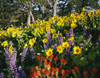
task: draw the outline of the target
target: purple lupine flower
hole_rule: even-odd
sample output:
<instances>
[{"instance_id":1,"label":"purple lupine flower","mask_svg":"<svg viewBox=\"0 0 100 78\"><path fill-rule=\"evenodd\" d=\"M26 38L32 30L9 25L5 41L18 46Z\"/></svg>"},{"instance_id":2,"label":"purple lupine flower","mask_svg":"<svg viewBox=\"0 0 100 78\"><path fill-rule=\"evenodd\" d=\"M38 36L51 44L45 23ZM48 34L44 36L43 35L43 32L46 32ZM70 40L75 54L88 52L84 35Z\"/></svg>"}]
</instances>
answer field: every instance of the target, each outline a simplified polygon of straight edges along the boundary
<instances>
[{"instance_id":1,"label":"purple lupine flower","mask_svg":"<svg viewBox=\"0 0 100 78\"><path fill-rule=\"evenodd\" d=\"M28 50L28 49L29 48L25 47L22 53L21 58L21 60L22 64L25 59L26 54Z\"/></svg>"},{"instance_id":2,"label":"purple lupine flower","mask_svg":"<svg viewBox=\"0 0 100 78\"><path fill-rule=\"evenodd\" d=\"M48 48L47 44L44 43L43 45L45 50L49 49Z\"/></svg>"},{"instance_id":3,"label":"purple lupine flower","mask_svg":"<svg viewBox=\"0 0 100 78\"><path fill-rule=\"evenodd\" d=\"M91 33L87 39L87 43L88 42L91 40L92 36Z\"/></svg>"},{"instance_id":4,"label":"purple lupine flower","mask_svg":"<svg viewBox=\"0 0 100 78\"><path fill-rule=\"evenodd\" d=\"M87 35L87 27L85 27L85 29L83 31L83 35Z\"/></svg>"},{"instance_id":5,"label":"purple lupine flower","mask_svg":"<svg viewBox=\"0 0 100 78\"><path fill-rule=\"evenodd\" d=\"M81 43L79 45L80 49L82 46L82 49L84 45L85 44Z\"/></svg>"},{"instance_id":6,"label":"purple lupine flower","mask_svg":"<svg viewBox=\"0 0 100 78\"><path fill-rule=\"evenodd\" d=\"M6 47L4 48L5 52L4 54L5 58L5 61L8 62L10 60L11 54L9 51L10 50Z\"/></svg>"},{"instance_id":7,"label":"purple lupine flower","mask_svg":"<svg viewBox=\"0 0 100 78\"><path fill-rule=\"evenodd\" d=\"M51 41L51 34L49 29L47 33L47 38L48 40L47 44L48 46Z\"/></svg>"},{"instance_id":8,"label":"purple lupine flower","mask_svg":"<svg viewBox=\"0 0 100 78\"><path fill-rule=\"evenodd\" d=\"M55 43L53 48L53 52L55 52L56 51L57 43Z\"/></svg>"},{"instance_id":9,"label":"purple lupine flower","mask_svg":"<svg viewBox=\"0 0 100 78\"><path fill-rule=\"evenodd\" d=\"M26 78L26 75L21 66L19 66L18 69L18 78Z\"/></svg>"},{"instance_id":10,"label":"purple lupine flower","mask_svg":"<svg viewBox=\"0 0 100 78\"><path fill-rule=\"evenodd\" d=\"M0 78L4 78L4 73L1 73L0 76Z\"/></svg>"},{"instance_id":11,"label":"purple lupine flower","mask_svg":"<svg viewBox=\"0 0 100 78\"><path fill-rule=\"evenodd\" d=\"M63 41L63 37L60 37L59 44L61 44L62 46Z\"/></svg>"},{"instance_id":12,"label":"purple lupine flower","mask_svg":"<svg viewBox=\"0 0 100 78\"><path fill-rule=\"evenodd\" d=\"M11 57L10 61L10 65L15 65L17 54L18 53L13 53L13 55Z\"/></svg>"},{"instance_id":13,"label":"purple lupine flower","mask_svg":"<svg viewBox=\"0 0 100 78\"><path fill-rule=\"evenodd\" d=\"M13 45L12 41L10 41L10 45Z\"/></svg>"},{"instance_id":14,"label":"purple lupine flower","mask_svg":"<svg viewBox=\"0 0 100 78\"><path fill-rule=\"evenodd\" d=\"M16 65L15 65L17 54L15 47L14 49L13 47L13 55L11 57L10 62L10 66L12 73L12 78L18 78L18 74Z\"/></svg>"},{"instance_id":15,"label":"purple lupine flower","mask_svg":"<svg viewBox=\"0 0 100 78\"><path fill-rule=\"evenodd\" d=\"M35 56L34 50L32 46L30 46L30 55L31 53L30 58L34 59L34 54Z\"/></svg>"},{"instance_id":16,"label":"purple lupine flower","mask_svg":"<svg viewBox=\"0 0 100 78\"><path fill-rule=\"evenodd\" d=\"M59 30L57 33L58 37L60 34Z\"/></svg>"},{"instance_id":17,"label":"purple lupine flower","mask_svg":"<svg viewBox=\"0 0 100 78\"><path fill-rule=\"evenodd\" d=\"M71 28L70 31L70 37L74 36L73 35L73 28Z\"/></svg>"},{"instance_id":18,"label":"purple lupine flower","mask_svg":"<svg viewBox=\"0 0 100 78\"><path fill-rule=\"evenodd\" d=\"M69 40L68 43L71 47L72 43L71 40L70 42Z\"/></svg>"},{"instance_id":19,"label":"purple lupine flower","mask_svg":"<svg viewBox=\"0 0 100 78\"><path fill-rule=\"evenodd\" d=\"M70 37L70 33L68 32L66 32L66 36L69 38Z\"/></svg>"}]
</instances>

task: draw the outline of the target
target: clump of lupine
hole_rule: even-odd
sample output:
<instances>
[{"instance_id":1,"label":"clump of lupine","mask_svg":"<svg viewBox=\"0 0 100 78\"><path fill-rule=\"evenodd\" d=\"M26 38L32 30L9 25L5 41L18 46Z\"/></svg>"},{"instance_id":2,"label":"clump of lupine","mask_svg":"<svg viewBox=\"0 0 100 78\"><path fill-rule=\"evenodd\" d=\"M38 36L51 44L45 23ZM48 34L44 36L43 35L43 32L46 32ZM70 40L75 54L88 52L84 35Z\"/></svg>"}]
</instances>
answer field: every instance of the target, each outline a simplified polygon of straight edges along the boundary
<instances>
[{"instance_id":1,"label":"clump of lupine","mask_svg":"<svg viewBox=\"0 0 100 78\"><path fill-rule=\"evenodd\" d=\"M58 57L54 57L54 55L50 55L48 58L47 56L45 57L38 55L37 55L36 59L39 65L38 66L34 66L34 68L33 68L29 71L30 75L30 78L62 78L73 77L78 78L83 77L81 78L86 78L91 77L89 78L95 77L96 73L97 75L98 69L94 67L95 68L93 68L89 71L83 70L85 71L81 71L81 69L77 66L76 66L72 69L73 68L68 69L69 67L68 68L68 63L65 59L64 61L64 58L60 58L60 60Z\"/></svg>"}]
</instances>

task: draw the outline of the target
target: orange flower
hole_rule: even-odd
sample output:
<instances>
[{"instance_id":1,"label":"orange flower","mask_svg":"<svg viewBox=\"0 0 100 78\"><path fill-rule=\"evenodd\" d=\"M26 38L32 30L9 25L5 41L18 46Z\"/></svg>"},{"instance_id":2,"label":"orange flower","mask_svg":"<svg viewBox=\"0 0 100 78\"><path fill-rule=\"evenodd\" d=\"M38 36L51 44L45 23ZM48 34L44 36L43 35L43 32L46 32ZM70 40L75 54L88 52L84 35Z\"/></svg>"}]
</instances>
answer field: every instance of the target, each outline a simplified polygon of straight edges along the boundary
<instances>
[{"instance_id":1,"label":"orange flower","mask_svg":"<svg viewBox=\"0 0 100 78\"><path fill-rule=\"evenodd\" d=\"M42 72L43 74L46 70L44 67L42 70Z\"/></svg>"},{"instance_id":2,"label":"orange flower","mask_svg":"<svg viewBox=\"0 0 100 78\"><path fill-rule=\"evenodd\" d=\"M54 60L57 61L58 61L58 57L55 57Z\"/></svg>"},{"instance_id":3,"label":"orange flower","mask_svg":"<svg viewBox=\"0 0 100 78\"><path fill-rule=\"evenodd\" d=\"M65 71L68 76L70 74L70 70L68 69Z\"/></svg>"},{"instance_id":4,"label":"orange flower","mask_svg":"<svg viewBox=\"0 0 100 78\"><path fill-rule=\"evenodd\" d=\"M36 72L38 76L41 76L41 74L40 70L36 70L38 71Z\"/></svg>"},{"instance_id":5,"label":"orange flower","mask_svg":"<svg viewBox=\"0 0 100 78\"><path fill-rule=\"evenodd\" d=\"M87 76L88 74L87 70L86 72L85 70L83 73L84 76Z\"/></svg>"},{"instance_id":6,"label":"orange flower","mask_svg":"<svg viewBox=\"0 0 100 78\"><path fill-rule=\"evenodd\" d=\"M55 72L59 72L59 68L56 67L55 70Z\"/></svg>"},{"instance_id":7,"label":"orange flower","mask_svg":"<svg viewBox=\"0 0 100 78\"><path fill-rule=\"evenodd\" d=\"M44 72L47 77L49 75L49 71L46 71Z\"/></svg>"},{"instance_id":8,"label":"orange flower","mask_svg":"<svg viewBox=\"0 0 100 78\"><path fill-rule=\"evenodd\" d=\"M37 66L35 66L35 70L38 70L39 67Z\"/></svg>"},{"instance_id":9,"label":"orange flower","mask_svg":"<svg viewBox=\"0 0 100 78\"><path fill-rule=\"evenodd\" d=\"M97 68L92 68L92 73L95 74L98 72Z\"/></svg>"},{"instance_id":10,"label":"orange flower","mask_svg":"<svg viewBox=\"0 0 100 78\"><path fill-rule=\"evenodd\" d=\"M65 70L63 68L61 71L62 76L63 75L65 74Z\"/></svg>"},{"instance_id":11,"label":"orange flower","mask_svg":"<svg viewBox=\"0 0 100 78\"><path fill-rule=\"evenodd\" d=\"M51 76L54 76L55 72L53 71L55 70L51 71Z\"/></svg>"},{"instance_id":12,"label":"orange flower","mask_svg":"<svg viewBox=\"0 0 100 78\"><path fill-rule=\"evenodd\" d=\"M47 70L49 71L51 69L51 65L49 63L46 67Z\"/></svg>"}]
</instances>

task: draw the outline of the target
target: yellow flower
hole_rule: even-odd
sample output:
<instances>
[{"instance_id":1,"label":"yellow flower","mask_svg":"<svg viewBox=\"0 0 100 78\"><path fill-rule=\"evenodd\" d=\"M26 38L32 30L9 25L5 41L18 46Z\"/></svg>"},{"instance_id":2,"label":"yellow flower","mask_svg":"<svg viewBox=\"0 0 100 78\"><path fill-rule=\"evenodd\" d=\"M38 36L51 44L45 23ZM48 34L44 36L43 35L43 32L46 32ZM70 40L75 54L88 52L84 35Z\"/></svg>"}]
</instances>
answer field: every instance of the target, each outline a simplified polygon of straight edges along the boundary
<instances>
[{"instance_id":1,"label":"yellow flower","mask_svg":"<svg viewBox=\"0 0 100 78\"><path fill-rule=\"evenodd\" d=\"M36 38L32 38L34 39L31 39L30 38L29 43L32 47L36 41Z\"/></svg>"},{"instance_id":2,"label":"yellow flower","mask_svg":"<svg viewBox=\"0 0 100 78\"><path fill-rule=\"evenodd\" d=\"M50 48L50 50L49 48L46 52L46 55L49 56L53 54L52 50L53 51L54 50Z\"/></svg>"},{"instance_id":3,"label":"yellow flower","mask_svg":"<svg viewBox=\"0 0 100 78\"><path fill-rule=\"evenodd\" d=\"M11 28L13 26L11 23Z\"/></svg>"},{"instance_id":4,"label":"yellow flower","mask_svg":"<svg viewBox=\"0 0 100 78\"><path fill-rule=\"evenodd\" d=\"M13 53L13 49L12 51L13 47L14 46L10 45L9 50L12 54Z\"/></svg>"},{"instance_id":5,"label":"yellow flower","mask_svg":"<svg viewBox=\"0 0 100 78\"><path fill-rule=\"evenodd\" d=\"M59 36L56 34L57 33L53 34L53 38L57 38Z\"/></svg>"},{"instance_id":6,"label":"yellow flower","mask_svg":"<svg viewBox=\"0 0 100 78\"><path fill-rule=\"evenodd\" d=\"M63 48L60 44L57 48L57 50L59 53L59 54L63 53Z\"/></svg>"},{"instance_id":7,"label":"yellow flower","mask_svg":"<svg viewBox=\"0 0 100 78\"><path fill-rule=\"evenodd\" d=\"M31 33L35 36L36 36L36 33Z\"/></svg>"},{"instance_id":8,"label":"yellow flower","mask_svg":"<svg viewBox=\"0 0 100 78\"><path fill-rule=\"evenodd\" d=\"M43 43L47 43L48 40L46 38L42 40Z\"/></svg>"},{"instance_id":9,"label":"yellow flower","mask_svg":"<svg viewBox=\"0 0 100 78\"><path fill-rule=\"evenodd\" d=\"M77 24L76 23L72 23L71 26L71 28L76 28L77 26Z\"/></svg>"},{"instance_id":10,"label":"yellow flower","mask_svg":"<svg viewBox=\"0 0 100 78\"><path fill-rule=\"evenodd\" d=\"M68 32L66 31L68 30L64 30L64 33Z\"/></svg>"},{"instance_id":11,"label":"yellow flower","mask_svg":"<svg viewBox=\"0 0 100 78\"><path fill-rule=\"evenodd\" d=\"M55 32L55 29L50 29L50 32L53 33Z\"/></svg>"},{"instance_id":12,"label":"yellow flower","mask_svg":"<svg viewBox=\"0 0 100 78\"><path fill-rule=\"evenodd\" d=\"M43 29L41 29L40 32L40 34L43 34Z\"/></svg>"},{"instance_id":13,"label":"yellow flower","mask_svg":"<svg viewBox=\"0 0 100 78\"><path fill-rule=\"evenodd\" d=\"M88 49L89 48L84 49L87 51Z\"/></svg>"},{"instance_id":14,"label":"yellow flower","mask_svg":"<svg viewBox=\"0 0 100 78\"><path fill-rule=\"evenodd\" d=\"M86 9L83 7L82 10L83 11Z\"/></svg>"},{"instance_id":15,"label":"yellow flower","mask_svg":"<svg viewBox=\"0 0 100 78\"><path fill-rule=\"evenodd\" d=\"M81 54L82 52L81 53L81 48L78 47L80 46L74 46L73 51L74 51L73 54Z\"/></svg>"},{"instance_id":16,"label":"yellow flower","mask_svg":"<svg viewBox=\"0 0 100 78\"><path fill-rule=\"evenodd\" d=\"M61 26L61 22L57 22L57 25L60 26Z\"/></svg>"},{"instance_id":17,"label":"yellow flower","mask_svg":"<svg viewBox=\"0 0 100 78\"><path fill-rule=\"evenodd\" d=\"M68 42L63 42L62 45L64 48L68 48L69 46Z\"/></svg>"},{"instance_id":18,"label":"yellow flower","mask_svg":"<svg viewBox=\"0 0 100 78\"><path fill-rule=\"evenodd\" d=\"M67 39L70 41L71 41L75 38L73 37L71 37Z\"/></svg>"},{"instance_id":19,"label":"yellow flower","mask_svg":"<svg viewBox=\"0 0 100 78\"><path fill-rule=\"evenodd\" d=\"M25 43L24 48L28 47L27 46L27 43Z\"/></svg>"},{"instance_id":20,"label":"yellow flower","mask_svg":"<svg viewBox=\"0 0 100 78\"><path fill-rule=\"evenodd\" d=\"M12 35L12 37L16 37L16 32L13 32Z\"/></svg>"},{"instance_id":21,"label":"yellow flower","mask_svg":"<svg viewBox=\"0 0 100 78\"><path fill-rule=\"evenodd\" d=\"M4 47L8 44L7 40L6 42L5 40L1 45Z\"/></svg>"},{"instance_id":22,"label":"yellow flower","mask_svg":"<svg viewBox=\"0 0 100 78\"><path fill-rule=\"evenodd\" d=\"M60 33L60 37L63 37L62 33Z\"/></svg>"}]
</instances>

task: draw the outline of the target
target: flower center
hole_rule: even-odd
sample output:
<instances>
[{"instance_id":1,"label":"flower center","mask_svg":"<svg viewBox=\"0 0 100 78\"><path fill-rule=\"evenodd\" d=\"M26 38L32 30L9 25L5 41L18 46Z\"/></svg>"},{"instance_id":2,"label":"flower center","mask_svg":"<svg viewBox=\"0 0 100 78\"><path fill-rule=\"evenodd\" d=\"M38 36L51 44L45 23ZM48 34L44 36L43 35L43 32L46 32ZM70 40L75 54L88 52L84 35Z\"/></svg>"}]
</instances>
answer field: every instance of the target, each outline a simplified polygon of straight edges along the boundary
<instances>
[{"instance_id":1,"label":"flower center","mask_svg":"<svg viewBox=\"0 0 100 78\"><path fill-rule=\"evenodd\" d=\"M79 49L76 49L76 52L79 52Z\"/></svg>"}]
</instances>

